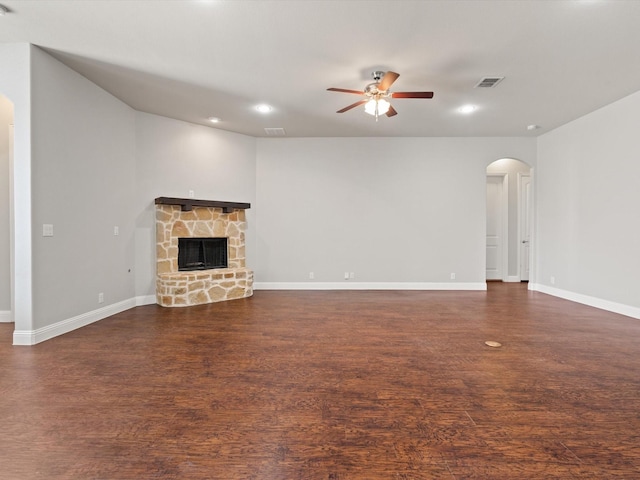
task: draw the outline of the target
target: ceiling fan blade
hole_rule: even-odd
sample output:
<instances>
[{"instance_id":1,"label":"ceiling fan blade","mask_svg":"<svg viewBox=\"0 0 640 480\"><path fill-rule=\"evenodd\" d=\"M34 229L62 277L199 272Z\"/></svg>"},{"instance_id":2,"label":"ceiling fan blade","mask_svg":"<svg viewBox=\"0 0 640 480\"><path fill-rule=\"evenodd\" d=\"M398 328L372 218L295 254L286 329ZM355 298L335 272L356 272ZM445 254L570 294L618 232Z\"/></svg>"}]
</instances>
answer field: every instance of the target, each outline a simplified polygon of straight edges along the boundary
<instances>
[{"instance_id":1,"label":"ceiling fan blade","mask_svg":"<svg viewBox=\"0 0 640 480\"><path fill-rule=\"evenodd\" d=\"M367 102L368 100L365 99L354 103L342 109L337 111L336 113L343 113L358 106L363 104Z\"/></svg>"},{"instance_id":2,"label":"ceiling fan blade","mask_svg":"<svg viewBox=\"0 0 640 480\"><path fill-rule=\"evenodd\" d=\"M433 98L433 92L393 92L391 95L392 98Z\"/></svg>"},{"instance_id":3,"label":"ceiling fan blade","mask_svg":"<svg viewBox=\"0 0 640 480\"><path fill-rule=\"evenodd\" d=\"M392 107L394 106L390 106L389 109L386 114L387 117L391 117L397 115L398 112Z\"/></svg>"},{"instance_id":4,"label":"ceiling fan blade","mask_svg":"<svg viewBox=\"0 0 640 480\"><path fill-rule=\"evenodd\" d=\"M348 89L336 88L330 88L326 89L329 91L333 91L338 92L355 94L359 95L363 95L365 93L362 91L352 90Z\"/></svg>"},{"instance_id":5,"label":"ceiling fan blade","mask_svg":"<svg viewBox=\"0 0 640 480\"><path fill-rule=\"evenodd\" d=\"M396 80L399 76L399 74L388 70L382 78L380 83L377 87L379 91L387 91L390 87Z\"/></svg>"}]
</instances>

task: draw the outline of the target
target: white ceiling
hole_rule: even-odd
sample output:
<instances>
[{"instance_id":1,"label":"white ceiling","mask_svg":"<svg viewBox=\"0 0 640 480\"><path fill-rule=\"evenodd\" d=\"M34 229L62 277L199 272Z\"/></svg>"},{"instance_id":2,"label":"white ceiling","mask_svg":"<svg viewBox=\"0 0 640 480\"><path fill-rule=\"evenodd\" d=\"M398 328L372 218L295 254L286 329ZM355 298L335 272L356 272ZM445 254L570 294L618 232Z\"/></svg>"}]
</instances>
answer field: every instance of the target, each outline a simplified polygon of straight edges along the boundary
<instances>
[{"instance_id":1,"label":"white ceiling","mask_svg":"<svg viewBox=\"0 0 640 480\"><path fill-rule=\"evenodd\" d=\"M640 89L640 0L387 0L146 0L38 1L0 0L11 11L0 18L0 43L29 42L39 46L137 110L206 125L209 115L223 119L214 127L258 137L265 136L264 127L283 127L289 137L334 136L536 136ZM372 70L393 70L401 74L392 91L435 91L434 99L396 99L392 102L399 115L377 121L360 107L339 115L335 111L358 100L355 95L325 91L329 86L360 90L371 81ZM484 76L506 76L495 89L480 89L473 86ZM256 113L254 106L264 101L275 108L269 115ZM460 114L456 109L470 102L479 108L471 115ZM531 123L543 127L537 131L526 130Z\"/></svg>"}]
</instances>

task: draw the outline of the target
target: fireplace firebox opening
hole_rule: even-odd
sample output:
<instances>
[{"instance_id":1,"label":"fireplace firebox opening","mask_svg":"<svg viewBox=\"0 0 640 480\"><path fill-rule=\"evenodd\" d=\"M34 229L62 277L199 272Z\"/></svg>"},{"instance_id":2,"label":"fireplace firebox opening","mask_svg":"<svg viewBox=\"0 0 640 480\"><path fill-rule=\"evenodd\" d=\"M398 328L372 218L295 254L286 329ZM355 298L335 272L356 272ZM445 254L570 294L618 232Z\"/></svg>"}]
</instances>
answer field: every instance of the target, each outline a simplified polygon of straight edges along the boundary
<instances>
[{"instance_id":1,"label":"fireplace firebox opening","mask_svg":"<svg viewBox=\"0 0 640 480\"><path fill-rule=\"evenodd\" d=\"M216 237L212 238L178 238L178 271L204 270L228 267L228 250L226 237Z\"/></svg>"}]
</instances>

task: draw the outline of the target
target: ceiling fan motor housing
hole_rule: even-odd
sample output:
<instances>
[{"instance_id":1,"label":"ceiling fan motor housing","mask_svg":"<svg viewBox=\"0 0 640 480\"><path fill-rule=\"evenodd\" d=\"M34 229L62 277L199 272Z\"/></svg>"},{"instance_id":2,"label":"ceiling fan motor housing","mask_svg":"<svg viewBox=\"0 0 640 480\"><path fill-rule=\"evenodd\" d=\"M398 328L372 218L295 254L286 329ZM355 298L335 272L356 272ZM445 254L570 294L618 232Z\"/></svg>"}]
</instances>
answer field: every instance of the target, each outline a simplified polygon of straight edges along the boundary
<instances>
[{"instance_id":1,"label":"ceiling fan motor housing","mask_svg":"<svg viewBox=\"0 0 640 480\"><path fill-rule=\"evenodd\" d=\"M372 71L372 76L376 83L379 83L382 78L385 74L387 72L381 71L374 71L373 73Z\"/></svg>"}]
</instances>

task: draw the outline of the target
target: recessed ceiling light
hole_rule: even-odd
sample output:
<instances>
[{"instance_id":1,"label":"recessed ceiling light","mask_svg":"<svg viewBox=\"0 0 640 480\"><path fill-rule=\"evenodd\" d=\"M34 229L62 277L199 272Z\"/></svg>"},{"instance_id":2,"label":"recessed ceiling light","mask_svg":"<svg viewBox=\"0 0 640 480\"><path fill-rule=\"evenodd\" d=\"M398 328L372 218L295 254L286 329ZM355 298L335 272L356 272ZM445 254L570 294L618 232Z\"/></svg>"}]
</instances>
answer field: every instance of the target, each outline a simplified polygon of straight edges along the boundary
<instances>
[{"instance_id":1,"label":"recessed ceiling light","mask_svg":"<svg viewBox=\"0 0 640 480\"><path fill-rule=\"evenodd\" d=\"M213 117L208 117L208 121L212 123L218 123L222 120L220 118L211 116Z\"/></svg>"},{"instance_id":2,"label":"recessed ceiling light","mask_svg":"<svg viewBox=\"0 0 640 480\"><path fill-rule=\"evenodd\" d=\"M472 105L468 104L461 107L457 110L461 113L468 114L473 112L478 108L474 105Z\"/></svg>"},{"instance_id":3,"label":"recessed ceiling light","mask_svg":"<svg viewBox=\"0 0 640 480\"><path fill-rule=\"evenodd\" d=\"M536 130L541 128L540 126L535 124L532 124L527 126L527 130L531 131Z\"/></svg>"},{"instance_id":4,"label":"recessed ceiling light","mask_svg":"<svg viewBox=\"0 0 640 480\"><path fill-rule=\"evenodd\" d=\"M264 113L268 113L272 111L273 109L274 108L269 105L265 104L260 104L255 107L255 109L259 112Z\"/></svg>"}]
</instances>

